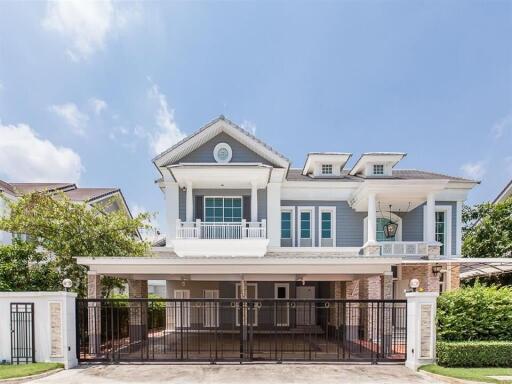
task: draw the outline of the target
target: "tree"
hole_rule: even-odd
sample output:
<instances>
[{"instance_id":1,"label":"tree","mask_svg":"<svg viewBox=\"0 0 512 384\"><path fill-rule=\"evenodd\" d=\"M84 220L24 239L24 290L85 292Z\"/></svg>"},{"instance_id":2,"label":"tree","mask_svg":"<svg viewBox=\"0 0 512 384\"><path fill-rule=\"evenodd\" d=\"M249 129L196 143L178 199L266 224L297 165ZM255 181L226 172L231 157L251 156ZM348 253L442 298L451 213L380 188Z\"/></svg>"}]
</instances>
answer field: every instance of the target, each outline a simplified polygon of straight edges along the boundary
<instances>
[{"instance_id":1,"label":"tree","mask_svg":"<svg viewBox=\"0 0 512 384\"><path fill-rule=\"evenodd\" d=\"M27 234L34 246L46 250L52 254L51 264L61 280L69 277L73 282L73 288L81 297L86 295L86 267L78 265L73 257L82 256L144 256L149 248L149 243L138 239L136 234L139 229L148 229L149 214L145 213L133 218L123 212L110 210L111 202L90 205L86 203L70 201L68 197L62 193L54 194L37 192L25 195L13 202L7 202L9 214L0 219L0 229L8 232ZM117 279L105 279L105 283L113 285L120 283Z\"/></svg>"},{"instance_id":2,"label":"tree","mask_svg":"<svg viewBox=\"0 0 512 384\"><path fill-rule=\"evenodd\" d=\"M52 262L45 253L36 250L36 245L15 239L12 244L4 245L0 245L0 291L50 291L60 289L60 280L56 269Z\"/></svg>"},{"instance_id":3,"label":"tree","mask_svg":"<svg viewBox=\"0 0 512 384\"><path fill-rule=\"evenodd\" d=\"M489 203L484 203L473 206L474 207L465 206L462 213L463 223L463 243L462 252L465 257L512 257L512 196L504 201L495 204Z\"/></svg>"}]
</instances>

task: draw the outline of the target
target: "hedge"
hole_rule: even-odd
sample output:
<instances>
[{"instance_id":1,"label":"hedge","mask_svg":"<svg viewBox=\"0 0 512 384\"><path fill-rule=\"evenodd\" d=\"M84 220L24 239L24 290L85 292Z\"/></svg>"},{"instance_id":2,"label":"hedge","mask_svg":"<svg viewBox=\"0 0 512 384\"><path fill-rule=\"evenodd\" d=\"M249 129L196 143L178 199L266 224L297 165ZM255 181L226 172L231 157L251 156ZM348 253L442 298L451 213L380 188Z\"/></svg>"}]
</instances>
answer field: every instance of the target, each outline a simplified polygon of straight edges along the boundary
<instances>
[{"instance_id":1,"label":"hedge","mask_svg":"<svg viewBox=\"0 0 512 384\"><path fill-rule=\"evenodd\" d=\"M479 341L457 342L443 342L441 341L437 343L437 363L442 366L449 367L512 367L512 342L508 341Z\"/></svg>"},{"instance_id":2,"label":"hedge","mask_svg":"<svg viewBox=\"0 0 512 384\"><path fill-rule=\"evenodd\" d=\"M512 288L508 287L484 286L476 282L475 287L468 287L449 292L443 293L438 299L437 319L438 323L438 340L445 341L461 341L480 340L512 341Z\"/></svg>"}]
</instances>

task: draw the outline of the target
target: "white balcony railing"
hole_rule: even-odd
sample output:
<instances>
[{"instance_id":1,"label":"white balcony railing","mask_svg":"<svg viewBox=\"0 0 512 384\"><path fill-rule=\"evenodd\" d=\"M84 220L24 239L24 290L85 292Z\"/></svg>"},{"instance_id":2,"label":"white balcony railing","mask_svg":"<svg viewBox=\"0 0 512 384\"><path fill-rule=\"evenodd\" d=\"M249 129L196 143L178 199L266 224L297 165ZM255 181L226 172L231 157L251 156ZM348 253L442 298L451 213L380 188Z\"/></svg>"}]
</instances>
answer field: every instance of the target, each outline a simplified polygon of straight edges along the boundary
<instances>
[{"instance_id":1,"label":"white balcony railing","mask_svg":"<svg viewBox=\"0 0 512 384\"><path fill-rule=\"evenodd\" d=\"M177 229L176 234L177 239L266 239L266 220L262 220L261 222L248 222L244 220L240 222L204 222L200 220L196 220L195 222L182 222L179 218L176 222Z\"/></svg>"},{"instance_id":2,"label":"white balcony railing","mask_svg":"<svg viewBox=\"0 0 512 384\"><path fill-rule=\"evenodd\" d=\"M386 242L380 242L381 248L381 256L425 256L428 254L427 243L423 242L392 241Z\"/></svg>"}]
</instances>

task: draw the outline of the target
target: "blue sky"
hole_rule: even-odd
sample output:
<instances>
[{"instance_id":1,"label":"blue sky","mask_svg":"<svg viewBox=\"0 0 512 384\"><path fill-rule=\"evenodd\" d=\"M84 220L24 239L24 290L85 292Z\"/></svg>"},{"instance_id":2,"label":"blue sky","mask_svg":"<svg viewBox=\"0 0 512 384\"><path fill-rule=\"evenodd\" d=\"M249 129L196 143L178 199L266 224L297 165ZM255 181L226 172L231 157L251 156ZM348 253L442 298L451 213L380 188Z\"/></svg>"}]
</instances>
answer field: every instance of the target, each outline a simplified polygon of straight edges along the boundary
<instances>
[{"instance_id":1,"label":"blue sky","mask_svg":"<svg viewBox=\"0 0 512 384\"><path fill-rule=\"evenodd\" d=\"M83 187L110 186L121 187L131 208L162 213L159 222L163 224L163 197L153 182L158 175L150 160L156 152L221 114L244 126L292 160L295 167L302 167L307 151L351 151L356 156L365 151L403 151L409 154L399 167L423 169L481 179L483 183L470 194L470 203L493 199L512 176L512 1L461 1L195 2L108 3L62 2L0 2L0 178L10 181L74 181Z\"/></svg>"}]
</instances>

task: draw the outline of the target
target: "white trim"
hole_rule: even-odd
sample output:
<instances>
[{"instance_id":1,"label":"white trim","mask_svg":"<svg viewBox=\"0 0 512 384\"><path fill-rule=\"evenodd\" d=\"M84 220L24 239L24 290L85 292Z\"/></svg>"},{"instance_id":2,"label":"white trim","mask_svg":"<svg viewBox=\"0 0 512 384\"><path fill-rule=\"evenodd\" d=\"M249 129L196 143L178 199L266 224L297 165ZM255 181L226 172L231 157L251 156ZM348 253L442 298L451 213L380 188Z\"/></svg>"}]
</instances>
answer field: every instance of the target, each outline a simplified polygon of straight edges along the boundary
<instances>
[{"instance_id":1,"label":"white trim","mask_svg":"<svg viewBox=\"0 0 512 384\"><path fill-rule=\"evenodd\" d=\"M301 245L301 240L303 239L301 235L301 213L304 212L309 212L311 213L310 220L310 238L303 238L306 239L311 239L311 247L315 247L315 242L316 238L315 234L315 207L313 206L299 206L298 209L297 221L298 233L298 237L297 235L298 241L297 246L300 247Z\"/></svg>"},{"instance_id":2,"label":"white trim","mask_svg":"<svg viewBox=\"0 0 512 384\"><path fill-rule=\"evenodd\" d=\"M395 240L393 241L398 241L398 242L402 241L402 218L399 216L393 213L391 213L391 219L398 224L397 232L395 236ZM366 216L363 221L364 225L364 243L365 245L368 240L368 216ZM389 212L381 213L383 212L378 211L376 214L376 218L380 218L389 219L390 215Z\"/></svg>"},{"instance_id":3,"label":"white trim","mask_svg":"<svg viewBox=\"0 0 512 384\"><path fill-rule=\"evenodd\" d=\"M452 256L452 205L435 205L435 212L445 212L445 245L444 243L445 254L439 256L448 256L446 257ZM425 240L427 237L427 228L426 221L427 217L426 210L426 205L423 208L423 235ZM434 237L435 235L435 224L434 222Z\"/></svg>"},{"instance_id":4,"label":"white trim","mask_svg":"<svg viewBox=\"0 0 512 384\"><path fill-rule=\"evenodd\" d=\"M232 158L232 150L230 145L224 142L222 142L217 144L214 148L213 154L214 158L217 163L229 163ZM220 159L218 156L218 151L222 149L225 149L228 153L228 157L225 159Z\"/></svg>"},{"instance_id":5,"label":"white trim","mask_svg":"<svg viewBox=\"0 0 512 384\"><path fill-rule=\"evenodd\" d=\"M319 238L318 246L322 248L322 227L321 222L322 214L323 212L327 212L331 213L331 238L333 242L332 246L330 247L336 247L336 207L334 206L321 206L320 208L319 206L318 225L318 240Z\"/></svg>"},{"instance_id":6,"label":"white trim","mask_svg":"<svg viewBox=\"0 0 512 384\"><path fill-rule=\"evenodd\" d=\"M286 212L290 212L291 214L290 220L291 222L291 229L290 227L291 235L291 246L294 247L295 245L295 227L296 229L295 220L295 206L281 206L281 214L284 210ZM283 239L282 237L279 238Z\"/></svg>"},{"instance_id":7,"label":"white trim","mask_svg":"<svg viewBox=\"0 0 512 384\"><path fill-rule=\"evenodd\" d=\"M177 303L174 305L176 305L174 313L175 319L174 318L175 324L175 328L190 328L191 320L191 310L189 302L185 302L185 305ZM174 289L173 295L175 299L180 299L176 297L178 292L182 294L182 299L190 299L190 289ZM182 309L185 316L183 323L181 323L182 318L181 311ZM179 320L179 326L178 323L178 318Z\"/></svg>"},{"instance_id":8,"label":"white trim","mask_svg":"<svg viewBox=\"0 0 512 384\"><path fill-rule=\"evenodd\" d=\"M456 240L455 238L456 244L456 255L460 257L462 254L462 208L463 202L461 201L457 201L456 204Z\"/></svg>"},{"instance_id":9,"label":"white trim","mask_svg":"<svg viewBox=\"0 0 512 384\"><path fill-rule=\"evenodd\" d=\"M255 295L254 299L258 299L258 283L251 283L245 282L246 288L247 290L247 287L252 286L254 287ZM258 309L254 307L254 321L252 325L254 326L258 326ZM239 290L240 292L241 285L240 283L236 283L235 288L235 294L236 298L240 299ZM236 326L240 326L239 316L239 312L237 309L236 311Z\"/></svg>"},{"instance_id":10,"label":"white trim","mask_svg":"<svg viewBox=\"0 0 512 384\"><path fill-rule=\"evenodd\" d=\"M290 288L290 284L288 283L275 283L274 286L274 298L278 300L278 288L285 288L285 292L286 292L284 300L285 299L289 299ZM277 326L281 326L286 327L290 325L290 312L288 303L287 303L283 305L287 306L286 307L286 322L281 323L277 323L277 311L274 315L274 324Z\"/></svg>"}]
</instances>

